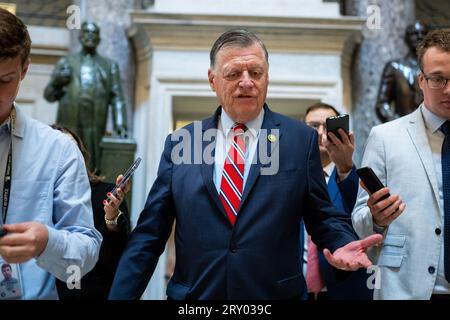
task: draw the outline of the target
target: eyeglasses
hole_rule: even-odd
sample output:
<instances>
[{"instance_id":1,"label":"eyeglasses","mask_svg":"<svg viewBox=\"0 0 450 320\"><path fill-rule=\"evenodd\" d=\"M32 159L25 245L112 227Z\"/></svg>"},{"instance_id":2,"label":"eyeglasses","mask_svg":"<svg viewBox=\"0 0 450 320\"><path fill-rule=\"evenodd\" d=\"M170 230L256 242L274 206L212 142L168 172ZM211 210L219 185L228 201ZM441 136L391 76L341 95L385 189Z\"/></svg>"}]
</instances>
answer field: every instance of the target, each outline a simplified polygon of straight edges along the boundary
<instances>
[{"instance_id":1,"label":"eyeglasses","mask_svg":"<svg viewBox=\"0 0 450 320\"><path fill-rule=\"evenodd\" d=\"M309 122L306 122L306 124L310 127L315 129L316 130L320 130L318 129L322 126L325 131L327 130L326 123L324 122L320 122L313 121Z\"/></svg>"},{"instance_id":2,"label":"eyeglasses","mask_svg":"<svg viewBox=\"0 0 450 320\"><path fill-rule=\"evenodd\" d=\"M439 76L428 76L422 71L426 80L429 88L432 89L441 89L445 87L446 87L447 84L449 79Z\"/></svg>"}]
</instances>

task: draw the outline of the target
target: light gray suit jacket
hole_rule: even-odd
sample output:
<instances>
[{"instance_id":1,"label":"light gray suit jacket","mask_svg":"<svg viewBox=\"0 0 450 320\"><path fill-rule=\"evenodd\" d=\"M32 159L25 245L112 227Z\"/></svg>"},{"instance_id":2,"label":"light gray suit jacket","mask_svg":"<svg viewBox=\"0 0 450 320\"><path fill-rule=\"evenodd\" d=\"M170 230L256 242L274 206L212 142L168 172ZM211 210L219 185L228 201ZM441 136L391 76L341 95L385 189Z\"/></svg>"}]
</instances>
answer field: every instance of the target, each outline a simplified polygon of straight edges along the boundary
<instances>
[{"instance_id":1,"label":"light gray suit jacket","mask_svg":"<svg viewBox=\"0 0 450 320\"><path fill-rule=\"evenodd\" d=\"M443 230L443 220L441 216L437 179L430 146L428 140L425 126L420 107L412 113L396 120L375 127L371 130L366 146L361 166L370 166L381 180L390 190L391 194L398 194L406 205L406 210L384 231L385 239L383 245L373 249L369 254L373 263L380 267L381 277L381 288L374 291L374 299L429 299L435 284L437 271L430 273L428 268L433 267L437 270L443 237L443 231L439 236L435 232L436 227ZM367 205L368 195L360 186L357 201L352 216L354 228L361 238L375 233L373 226L372 216Z\"/></svg>"}]
</instances>

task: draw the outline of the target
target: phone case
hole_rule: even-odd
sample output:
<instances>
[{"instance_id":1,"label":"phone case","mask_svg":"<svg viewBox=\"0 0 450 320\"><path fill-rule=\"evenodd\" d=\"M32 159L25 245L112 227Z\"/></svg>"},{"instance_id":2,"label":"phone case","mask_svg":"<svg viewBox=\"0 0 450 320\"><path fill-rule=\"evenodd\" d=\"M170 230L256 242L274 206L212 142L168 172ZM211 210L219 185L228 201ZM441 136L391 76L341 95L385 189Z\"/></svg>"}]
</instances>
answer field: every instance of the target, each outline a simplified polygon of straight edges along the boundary
<instances>
[{"instance_id":1,"label":"phone case","mask_svg":"<svg viewBox=\"0 0 450 320\"><path fill-rule=\"evenodd\" d=\"M338 131L339 128L342 128L348 135L349 131L349 115L347 114L342 114L344 115L335 116L327 118L326 121L327 132L331 132L334 134L342 141L341 137Z\"/></svg>"},{"instance_id":2,"label":"phone case","mask_svg":"<svg viewBox=\"0 0 450 320\"><path fill-rule=\"evenodd\" d=\"M138 167L141 161L141 159L139 156L132 165L125 173L119 185L116 184L112 191L110 192L115 196L116 196L118 187L119 188L123 189L125 185L129 179L130 179L134 172Z\"/></svg>"},{"instance_id":3,"label":"phone case","mask_svg":"<svg viewBox=\"0 0 450 320\"><path fill-rule=\"evenodd\" d=\"M372 194L381 189L385 187L370 167L364 167L356 170L357 175L358 175L363 182L364 184L370 192ZM389 197L390 195L391 194L387 194L380 199L380 201Z\"/></svg>"}]
</instances>

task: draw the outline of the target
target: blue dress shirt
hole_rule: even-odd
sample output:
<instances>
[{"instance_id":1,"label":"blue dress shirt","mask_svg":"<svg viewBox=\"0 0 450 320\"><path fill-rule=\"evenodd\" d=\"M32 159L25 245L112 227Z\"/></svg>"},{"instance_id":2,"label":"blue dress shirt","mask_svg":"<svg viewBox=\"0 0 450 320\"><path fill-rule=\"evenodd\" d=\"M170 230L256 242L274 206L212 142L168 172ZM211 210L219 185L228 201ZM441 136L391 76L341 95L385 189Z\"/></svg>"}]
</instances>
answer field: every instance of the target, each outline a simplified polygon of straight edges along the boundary
<instances>
[{"instance_id":1,"label":"blue dress shirt","mask_svg":"<svg viewBox=\"0 0 450 320\"><path fill-rule=\"evenodd\" d=\"M33 221L42 223L48 227L48 244L40 255L20 265L25 299L58 299L55 284L55 277L64 281L78 273L72 270L79 270L81 277L93 268L97 260L102 239L101 235L94 227L91 203L91 193L84 161L76 143L64 134L52 129L48 126L29 117L16 107L17 115L12 134L2 134L1 139L9 136L12 141L12 176L10 200L5 224L12 224ZM0 143L0 154L8 153L9 143ZM4 181L5 167L0 167L0 180Z\"/></svg>"}]
</instances>

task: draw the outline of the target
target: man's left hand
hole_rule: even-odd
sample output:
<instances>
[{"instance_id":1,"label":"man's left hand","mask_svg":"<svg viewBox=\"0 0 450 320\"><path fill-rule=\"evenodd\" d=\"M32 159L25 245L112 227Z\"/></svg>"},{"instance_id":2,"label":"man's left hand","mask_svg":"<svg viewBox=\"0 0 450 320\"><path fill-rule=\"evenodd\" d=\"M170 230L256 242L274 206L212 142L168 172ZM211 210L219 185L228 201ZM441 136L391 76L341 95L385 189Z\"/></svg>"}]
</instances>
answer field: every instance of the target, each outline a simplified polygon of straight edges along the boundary
<instances>
[{"instance_id":1,"label":"man's left hand","mask_svg":"<svg viewBox=\"0 0 450 320\"><path fill-rule=\"evenodd\" d=\"M349 271L355 271L361 268L367 268L371 266L372 262L368 258L365 252L366 249L375 245L382 243L384 237L380 234L375 234L360 240L353 241L342 247L338 249L332 254L328 249L324 249L323 253L328 263L338 269Z\"/></svg>"},{"instance_id":2,"label":"man's left hand","mask_svg":"<svg viewBox=\"0 0 450 320\"><path fill-rule=\"evenodd\" d=\"M48 241L48 230L46 226L37 222L24 222L26 223L8 224L3 225L6 235L0 238L0 255L9 263L22 263L38 256L43 252L47 245Z\"/></svg>"}]
</instances>

